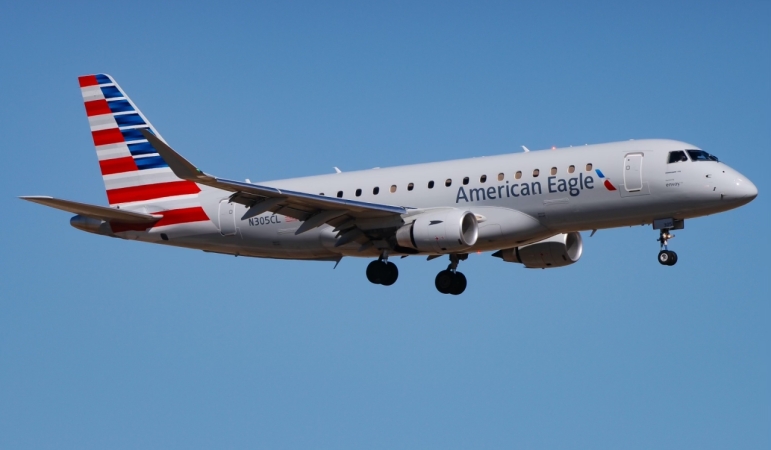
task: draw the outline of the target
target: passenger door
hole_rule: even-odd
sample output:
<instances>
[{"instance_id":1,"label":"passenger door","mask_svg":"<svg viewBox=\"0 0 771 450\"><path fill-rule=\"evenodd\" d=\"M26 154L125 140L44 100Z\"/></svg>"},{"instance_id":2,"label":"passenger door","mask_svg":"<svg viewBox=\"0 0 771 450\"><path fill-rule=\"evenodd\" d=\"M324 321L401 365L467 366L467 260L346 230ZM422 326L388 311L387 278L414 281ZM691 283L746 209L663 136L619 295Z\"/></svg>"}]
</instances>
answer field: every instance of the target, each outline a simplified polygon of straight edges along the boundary
<instances>
[{"instance_id":1,"label":"passenger door","mask_svg":"<svg viewBox=\"0 0 771 450\"><path fill-rule=\"evenodd\" d=\"M636 192L642 190L643 184L642 172L643 168L643 153L633 153L625 155L624 164L624 184L627 192Z\"/></svg>"}]
</instances>

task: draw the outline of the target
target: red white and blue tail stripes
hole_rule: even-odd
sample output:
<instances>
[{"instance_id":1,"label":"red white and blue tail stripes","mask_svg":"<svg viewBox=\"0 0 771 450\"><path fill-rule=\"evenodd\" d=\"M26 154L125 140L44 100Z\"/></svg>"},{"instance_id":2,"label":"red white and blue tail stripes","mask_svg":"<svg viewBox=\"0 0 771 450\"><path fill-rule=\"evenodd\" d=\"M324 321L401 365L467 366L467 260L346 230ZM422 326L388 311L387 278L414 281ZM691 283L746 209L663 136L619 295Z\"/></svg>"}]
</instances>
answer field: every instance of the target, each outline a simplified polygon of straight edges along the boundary
<instances>
[{"instance_id":1,"label":"red white and blue tail stripes","mask_svg":"<svg viewBox=\"0 0 771 450\"><path fill-rule=\"evenodd\" d=\"M110 205L136 204L140 205L165 203L160 209L165 211L164 218L170 218L166 222L182 223L208 219L197 200L200 189L195 183L177 178L163 159L143 136L140 130L145 129L163 139L113 78L105 74L79 76L79 82L100 167Z\"/></svg>"}]
</instances>

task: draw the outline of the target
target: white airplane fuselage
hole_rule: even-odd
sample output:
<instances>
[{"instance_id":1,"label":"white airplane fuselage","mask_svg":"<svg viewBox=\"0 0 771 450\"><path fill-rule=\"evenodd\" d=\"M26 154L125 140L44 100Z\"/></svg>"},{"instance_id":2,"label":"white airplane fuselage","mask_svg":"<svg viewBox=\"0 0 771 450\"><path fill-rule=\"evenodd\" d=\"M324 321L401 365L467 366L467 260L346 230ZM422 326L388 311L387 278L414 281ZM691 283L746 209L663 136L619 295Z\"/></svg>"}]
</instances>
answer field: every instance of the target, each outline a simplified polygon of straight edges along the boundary
<instances>
[{"instance_id":1,"label":"white airplane fuselage","mask_svg":"<svg viewBox=\"0 0 771 450\"><path fill-rule=\"evenodd\" d=\"M489 251L518 246L564 232L649 224L660 218L688 219L729 210L751 201L757 193L750 180L720 161L687 161L667 164L669 151L697 149L694 145L672 140L633 140L612 143L356 171L256 183L264 186L335 196L341 191L344 198L416 208L459 208L474 213L479 218L479 239L468 251ZM335 259L341 256L373 257L382 251L375 247L362 250L358 242L335 247L336 234L331 226L323 226L295 236L302 222L279 214L267 213L240 221L247 209L244 205L228 202L229 192L201 185L200 201L211 222L180 225L172 229L123 232L120 237L236 255L288 259ZM628 155L639 160L639 173L625 176ZM604 184L606 180L616 189L611 191ZM605 176L600 179L597 169Z\"/></svg>"}]
</instances>

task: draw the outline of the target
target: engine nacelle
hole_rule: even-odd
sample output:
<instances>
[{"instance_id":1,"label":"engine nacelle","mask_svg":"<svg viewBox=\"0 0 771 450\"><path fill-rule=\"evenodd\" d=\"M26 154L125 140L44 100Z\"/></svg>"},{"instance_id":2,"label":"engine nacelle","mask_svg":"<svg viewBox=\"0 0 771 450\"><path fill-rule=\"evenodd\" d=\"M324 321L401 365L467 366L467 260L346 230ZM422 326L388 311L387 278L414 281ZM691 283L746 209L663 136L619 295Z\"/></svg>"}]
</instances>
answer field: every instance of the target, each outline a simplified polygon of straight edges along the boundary
<instances>
[{"instance_id":1,"label":"engine nacelle","mask_svg":"<svg viewBox=\"0 0 771 450\"><path fill-rule=\"evenodd\" d=\"M398 229L396 235L397 241L400 246L414 249L425 252L450 253L468 249L476 243L479 232L477 220L473 213L457 209L446 209L421 214L411 223L405 225Z\"/></svg>"},{"instance_id":2,"label":"engine nacelle","mask_svg":"<svg viewBox=\"0 0 771 450\"><path fill-rule=\"evenodd\" d=\"M550 268L566 266L576 262L581 258L583 247L581 234L577 232L571 232L556 235L538 242L520 247L501 250L493 255L502 258L504 261L524 264L528 268Z\"/></svg>"}]
</instances>

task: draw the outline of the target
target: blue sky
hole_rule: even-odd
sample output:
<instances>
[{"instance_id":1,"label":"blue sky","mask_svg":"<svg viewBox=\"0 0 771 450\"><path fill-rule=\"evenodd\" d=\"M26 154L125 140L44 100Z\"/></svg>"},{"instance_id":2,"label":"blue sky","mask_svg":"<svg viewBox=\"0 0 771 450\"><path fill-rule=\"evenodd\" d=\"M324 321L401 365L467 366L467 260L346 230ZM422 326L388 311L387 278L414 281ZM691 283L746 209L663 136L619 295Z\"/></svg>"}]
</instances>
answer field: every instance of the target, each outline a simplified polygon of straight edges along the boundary
<instances>
[{"instance_id":1,"label":"blue sky","mask_svg":"<svg viewBox=\"0 0 771 450\"><path fill-rule=\"evenodd\" d=\"M506 2L267 3L31 2L6 4L0 20L0 104L5 159L0 204L5 213L0 264L0 442L2 448L683 448L771 448L771 309L768 282L771 121L771 5L767 2L606 2L518 5ZM680 258L675 268L656 264L656 231L641 227L602 231L585 240L584 257L572 267L530 271L482 253L461 264L470 286L460 298L437 294L432 279L447 262L410 258L399 261L400 280L389 288L370 285L364 278L365 260L344 259L335 271L331 264L236 258L97 237L70 228L67 214L17 200L18 195L44 194L105 205L106 201L75 77L96 72L111 73L172 145L209 172L230 178L260 180L413 163L588 143L656 137L686 140L715 154L755 182L761 195L742 209L687 222L672 243Z\"/></svg>"}]
</instances>

